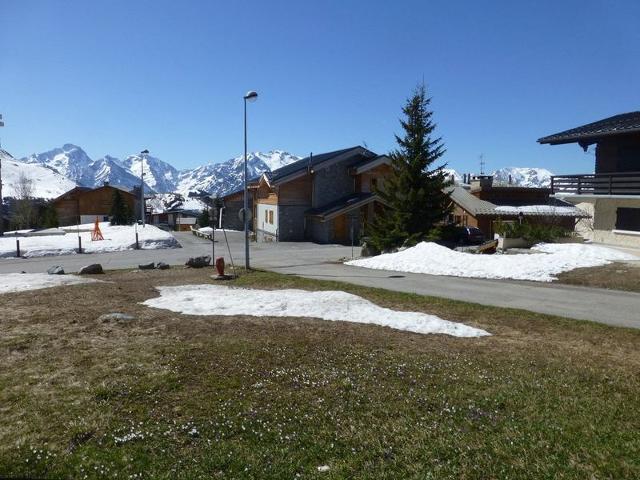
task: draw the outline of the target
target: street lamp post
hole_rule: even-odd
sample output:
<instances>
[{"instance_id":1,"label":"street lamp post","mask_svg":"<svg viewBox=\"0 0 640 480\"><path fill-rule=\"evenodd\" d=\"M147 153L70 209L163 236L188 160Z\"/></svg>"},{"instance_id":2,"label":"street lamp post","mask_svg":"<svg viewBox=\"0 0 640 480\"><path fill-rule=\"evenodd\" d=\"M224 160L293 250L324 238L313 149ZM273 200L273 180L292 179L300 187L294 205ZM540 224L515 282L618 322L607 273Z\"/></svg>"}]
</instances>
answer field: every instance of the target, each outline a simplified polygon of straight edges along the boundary
<instances>
[{"instance_id":1,"label":"street lamp post","mask_svg":"<svg viewBox=\"0 0 640 480\"><path fill-rule=\"evenodd\" d=\"M2 188L2 177L1 175L2 159L0 154L0 237L4 235L4 219L3 215L4 211L3 203ZM0 114L0 127L4 127L4 123L2 119L2 114ZM1 143L0 146L1 148Z\"/></svg>"},{"instance_id":2,"label":"street lamp post","mask_svg":"<svg viewBox=\"0 0 640 480\"><path fill-rule=\"evenodd\" d=\"M150 152L146 149L141 152L141 167L140 182L141 180L140 187L140 198L141 214L141 218L143 229L145 226L145 212L144 189L144 162L145 156Z\"/></svg>"},{"instance_id":3,"label":"street lamp post","mask_svg":"<svg viewBox=\"0 0 640 480\"><path fill-rule=\"evenodd\" d=\"M247 101L252 102L256 100L258 96L257 92L253 91L249 91L244 97L244 197L243 204L244 202L243 215L244 226L245 246L245 266L246 270L250 270L249 235L248 226L249 222L248 199L248 189L247 166Z\"/></svg>"}]
</instances>

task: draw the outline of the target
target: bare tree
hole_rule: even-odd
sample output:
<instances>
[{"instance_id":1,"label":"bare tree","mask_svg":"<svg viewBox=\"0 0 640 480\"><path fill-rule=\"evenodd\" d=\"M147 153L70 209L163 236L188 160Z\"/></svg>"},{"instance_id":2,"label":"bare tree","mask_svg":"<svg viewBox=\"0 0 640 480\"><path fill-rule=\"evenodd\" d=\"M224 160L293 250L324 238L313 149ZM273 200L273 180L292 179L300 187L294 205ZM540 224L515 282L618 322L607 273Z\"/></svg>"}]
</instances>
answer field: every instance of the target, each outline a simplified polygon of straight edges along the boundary
<instances>
[{"instance_id":1,"label":"bare tree","mask_svg":"<svg viewBox=\"0 0 640 480\"><path fill-rule=\"evenodd\" d=\"M11 222L15 229L29 228L35 225L37 219L35 218L37 212L34 207L33 194L34 190L33 181L27 174L21 171L12 187L16 201L15 206L15 210L12 216Z\"/></svg>"}]
</instances>

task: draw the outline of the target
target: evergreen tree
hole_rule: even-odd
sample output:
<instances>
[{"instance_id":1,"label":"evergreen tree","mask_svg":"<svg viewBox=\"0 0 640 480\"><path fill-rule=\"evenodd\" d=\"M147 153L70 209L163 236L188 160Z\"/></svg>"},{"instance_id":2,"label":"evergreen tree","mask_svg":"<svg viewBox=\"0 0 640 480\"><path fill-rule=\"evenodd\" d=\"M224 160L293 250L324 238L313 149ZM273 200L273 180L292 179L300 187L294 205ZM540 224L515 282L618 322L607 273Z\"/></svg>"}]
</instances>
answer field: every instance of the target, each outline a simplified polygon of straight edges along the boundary
<instances>
[{"instance_id":1,"label":"evergreen tree","mask_svg":"<svg viewBox=\"0 0 640 480\"><path fill-rule=\"evenodd\" d=\"M111 218L110 220L112 225L127 225L131 223L132 215L131 210L127 204L124 200L119 190L115 189L114 191L111 211L110 214Z\"/></svg>"},{"instance_id":2,"label":"evergreen tree","mask_svg":"<svg viewBox=\"0 0 640 480\"><path fill-rule=\"evenodd\" d=\"M43 210L42 217L42 226L45 228L57 228L59 225L59 221L57 212L53 204L49 202L46 205Z\"/></svg>"},{"instance_id":3,"label":"evergreen tree","mask_svg":"<svg viewBox=\"0 0 640 480\"><path fill-rule=\"evenodd\" d=\"M201 228L202 227L210 226L210 217L208 208L204 208L201 214L199 215L198 220L198 224Z\"/></svg>"},{"instance_id":4,"label":"evergreen tree","mask_svg":"<svg viewBox=\"0 0 640 480\"><path fill-rule=\"evenodd\" d=\"M432 136L436 126L432 121L433 112L428 109L431 100L426 94L425 85L417 87L412 97L408 99L403 109L405 119L399 120L405 133L402 138L396 135L398 148L390 153L392 173L375 191L385 206L373 222L369 231L371 244L380 251L388 250L405 244L412 245L419 242L447 217L451 208L449 194L444 191L450 183L443 171L445 164L435 167L434 163L441 158L445 151L441 138Z\"/></svg>"}]
</instances>

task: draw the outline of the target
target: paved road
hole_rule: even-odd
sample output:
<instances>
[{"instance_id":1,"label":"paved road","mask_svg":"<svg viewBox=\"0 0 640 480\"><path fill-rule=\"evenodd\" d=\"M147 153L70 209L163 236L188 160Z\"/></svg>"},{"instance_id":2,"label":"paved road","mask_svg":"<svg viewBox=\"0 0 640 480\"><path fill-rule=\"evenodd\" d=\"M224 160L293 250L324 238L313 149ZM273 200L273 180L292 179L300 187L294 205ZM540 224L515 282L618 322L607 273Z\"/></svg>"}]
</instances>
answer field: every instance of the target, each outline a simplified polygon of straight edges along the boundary
<instances>
[{"instance_id":1,"label":"paved road","mask_svg":"<svg viewBox=\"0 0 640 480\"><path fill-rule=\"evenodd\" d=\"M305 243L252 243L252 266L286 274L293 274L311 278L340 281L361 285L447 298L500 307L508 307L626 327L640 328L640 294L555 284L458 278L373 270L347 266L337 262L342 258L351 258L351 247ZM26 259L0 259L0 273L15 272L41 272L53 265L62 265L67 272L75 272L84 265L91 263L100 263L107 269L131 267L141 263L164 261L173 265L182 265L189 256L211 254L211 242L194 236L189 233L175 233L183 249L129 251L101 254L74 255ZM232 232L228 234L231 251L236 264L244 265L242 233ZM223 253L229 265L229 257L226 242L221 238L215 244L216 256Z\"/></svg>"}]
</instances>

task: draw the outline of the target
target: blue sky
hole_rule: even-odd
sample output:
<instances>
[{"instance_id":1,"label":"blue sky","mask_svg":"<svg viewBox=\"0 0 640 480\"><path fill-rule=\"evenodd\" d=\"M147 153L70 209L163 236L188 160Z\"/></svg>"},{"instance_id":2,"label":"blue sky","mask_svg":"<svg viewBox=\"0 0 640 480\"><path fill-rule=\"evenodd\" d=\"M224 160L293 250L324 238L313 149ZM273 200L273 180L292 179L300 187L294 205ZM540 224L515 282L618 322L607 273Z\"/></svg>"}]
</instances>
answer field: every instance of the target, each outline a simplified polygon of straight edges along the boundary
<instances>
[{"instance_id":1,"label":"blue sky","mask_svg":"<svg viewBox=\"0 0 640 480\"><path fill-rule=\"evenodd\" d=\"M446 162L461 171L478 171L478 155L483 154L489 170L505 166L544 166L558 173L591 171L594 158L575 145L549 147L537 145L536 138L611 115L640 109L640 95L640 2L636 1L394 1L172 1L160 0L58 1L2 0L0 4L0 113L4 114L6 127L0 131L3 146L17 156L44 151L68 142L82 146L93 159L108 154L121 157L148 148L152 154L183 168L226 159L242 153L242 96L249 88L259 91L260 99L249 107L249 150L284 149L301 156L363 143L381 153L393 148L401 106L414 87L425 78L439 133L447 146Z\"/></svg>"}]
</instances>

